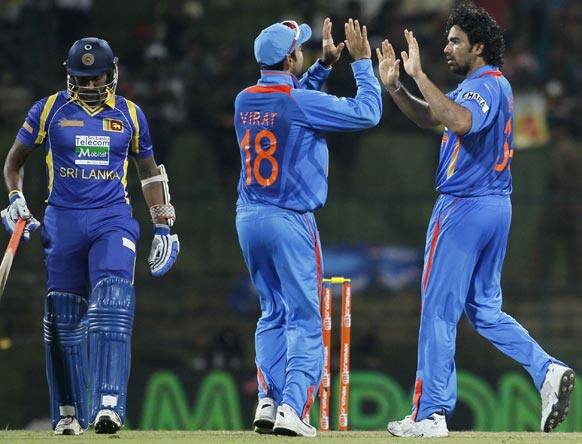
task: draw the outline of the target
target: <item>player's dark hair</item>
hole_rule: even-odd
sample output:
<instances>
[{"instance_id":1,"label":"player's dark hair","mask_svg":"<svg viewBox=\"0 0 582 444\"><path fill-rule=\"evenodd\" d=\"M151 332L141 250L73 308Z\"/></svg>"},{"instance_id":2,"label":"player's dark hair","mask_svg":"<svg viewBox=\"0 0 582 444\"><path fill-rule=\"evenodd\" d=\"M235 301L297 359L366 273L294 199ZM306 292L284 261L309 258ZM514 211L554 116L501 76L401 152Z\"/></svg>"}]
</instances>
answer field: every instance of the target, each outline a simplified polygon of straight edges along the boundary
<instances>
[{"instance_id":1,"label":"player's dark hair","mask_svg":"<svg viewBox=\"0 0 582 444\"><path fill-rule=\"evenodd\" d=\"M480 43L484 45L482 56L486 63L498 67L503 66L503 57L505 49L505 42L501 28L485 9L476 6L469 2L461 2L454 7L447 21L445 29L446 36L451 28L456 25L460 28L467 34L470 44L473 45Z\"/></svg>"},{"instance_id":2,"label":"player's dark hair","mask_svg":"<svg viewBox=\"0 0 582 444\"><path fill-rule=\"evenodd\" d=\"M284 70L284 64L286 57L285 57L282 61L274 65L269 66L261 64L260 67L261 70L276 71L280 71ZM293 50L290 55L295 61L296 59L295 51Z\"/></svg>"}]
</instances>

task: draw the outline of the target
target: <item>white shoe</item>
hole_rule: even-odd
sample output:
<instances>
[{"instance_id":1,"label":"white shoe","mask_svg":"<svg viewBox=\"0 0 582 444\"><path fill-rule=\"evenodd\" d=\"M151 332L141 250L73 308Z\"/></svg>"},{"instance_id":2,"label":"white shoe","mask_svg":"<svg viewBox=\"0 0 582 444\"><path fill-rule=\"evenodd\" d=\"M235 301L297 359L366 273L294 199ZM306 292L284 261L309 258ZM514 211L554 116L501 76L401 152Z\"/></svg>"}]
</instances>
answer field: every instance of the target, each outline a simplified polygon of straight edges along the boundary
<instances>
[{"instance_id":1,"label":"white shoe","mask_svg":"<svg viewBox=\"0 0 582 444\"><path fill-rule=\"evenodd\" d=\"M254 431L260 434L272 434L276 416L277 405L273 399L268 397L266 397L259 400L256 410L253 424L254 426Z\"/></svg>"},{"instance_id":2,"label":"white shoe","mask_svg":"<svg viewBox=\"0 0 582 444\"><path fill-rule=\"evenodd\" d=\"M396 436L400 436L408 430L414 425L414 420L412 419L412 415L408 415L403 419L399 421L392 421L387 424L387 429L392 435Z\"/></svg>"},{"instance_id":3,"label":"white shoe","mask_svg":"<svg viewBox=\"0 0 582 444\"><path fill-rule=\"evenodd\" d=\"M95 433L100 434L114 434L122 427L122 423L120 417L115 411L107 409L101 409L97 414L95 420Z\"/></svg>"},{"instance_id":4,"label":"white shoe","mask_svg":"<svg viewBox=\"0 0 582 444\"><path fill-rule=\"evenodd\" d=\"M410 414L402 420L389 422L387 428L392 435L400 437L444 437L448 436L448 431L445 416L440 414L435 413L428 418L415 422Z\"/></svg>"},{"instance_id":5,"label":"white shoe","mask_svg":"<svg viewBox=\"0 0 582 444\"><path fill-rule=\"evenodd\" d=\"M544 432L550 432L558 426L566 417L570 407L570 398L575 386L575 374L573 370L567 367L553 363L549 365L540 393L542 402L541 429Z\"/></svg>"},{"instance_id":6,"label":"white shoe","mask_svg":"<svg viewBox=\"0 0 582 444\"><path fill-rule=\"evenodd\" d=\"M83 433L83 429L78 421L75 417L70 416L66 416L61 418L57 424L54 430L54 435L79 435Z\"/></svg>"},{"instance_id":7,"label":"white shoe","mask_svg":"<svg viewBox=\"0 0 582 444\"><path fill-rule=\"evenodd\" d=\"M314 427L304 422L290 406L283 404L277 408L276 418L273 429L273 433L277 435L315 437L317 433Z\"/></svg>"}]
</instances>

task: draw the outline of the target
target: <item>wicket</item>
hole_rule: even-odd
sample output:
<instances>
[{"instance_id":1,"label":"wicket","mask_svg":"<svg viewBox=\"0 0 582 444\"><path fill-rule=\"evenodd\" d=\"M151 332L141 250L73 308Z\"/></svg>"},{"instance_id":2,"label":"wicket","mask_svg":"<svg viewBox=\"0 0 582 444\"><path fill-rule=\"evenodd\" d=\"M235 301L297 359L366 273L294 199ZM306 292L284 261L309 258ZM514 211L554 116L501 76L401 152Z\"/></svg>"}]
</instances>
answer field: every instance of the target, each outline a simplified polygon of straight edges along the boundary
<instances>
[{"instance_id":1,"label":"wicket","mask_svg":"<svg viewBox=\"0 0 582 444\"><path fill-rule=\"evenodd\" d=\"M351 325L351 279L340 277L334 277L327 279L323 279L323 291L321 303L323 343L324 349L324 365L322 379L319 392L320 400L320 431L330 431L330 405L332 372L331 368L332 308L332 285L341 285L342 289L340 353L340 361L339 368L340 374L338 414L338 429L345 432L348 428L349 375L350 371Z\"/></svg>"}]
</instances>

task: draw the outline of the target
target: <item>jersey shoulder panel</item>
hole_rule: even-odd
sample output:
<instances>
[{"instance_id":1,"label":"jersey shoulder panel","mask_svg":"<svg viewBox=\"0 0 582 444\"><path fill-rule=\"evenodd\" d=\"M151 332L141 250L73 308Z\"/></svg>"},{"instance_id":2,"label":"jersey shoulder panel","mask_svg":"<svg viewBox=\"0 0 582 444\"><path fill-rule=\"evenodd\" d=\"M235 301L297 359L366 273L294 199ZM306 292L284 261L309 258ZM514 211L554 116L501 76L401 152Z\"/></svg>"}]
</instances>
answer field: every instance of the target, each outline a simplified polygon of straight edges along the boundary
<instances>
[{"instance_id":1,"label":"jersey shoulder panel","mask_svg":"<svg viewBox=\"0 0 582 444\"><path fill-rule=\"evenodd\" d=\"M27 115L17 135L17 139L26 146L33 147L42 145L47 134L47 127L55 114L62 106L68 102L68 94L64 91L59 91L36 101L29 110Z\"/></svg>"}]
</instances>

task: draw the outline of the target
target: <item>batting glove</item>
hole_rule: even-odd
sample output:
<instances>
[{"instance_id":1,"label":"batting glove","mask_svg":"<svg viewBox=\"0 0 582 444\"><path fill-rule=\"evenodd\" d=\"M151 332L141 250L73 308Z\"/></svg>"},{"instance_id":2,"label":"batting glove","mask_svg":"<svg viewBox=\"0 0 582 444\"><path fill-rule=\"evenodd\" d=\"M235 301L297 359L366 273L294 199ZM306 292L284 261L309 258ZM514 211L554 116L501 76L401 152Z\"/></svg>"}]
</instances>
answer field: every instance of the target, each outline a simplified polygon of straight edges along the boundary
<instances>
[{"instance_id":1,"label":"batting glove","mask_svg":"<svg viewBox=\"0 0 582 444\"><path fill-rule=\"evenodd\" d=\"M152 245L148 259L150 270L153 276L158 277L162 276L167 273L176 261L179 252L180 246L177 234L171 235L169 226L162 224L156 224Z\"/></svg>"},{"instance_id":2,"label":"batting glove","mask_svg":"<svg viewBox=\"0 0 582 444\"><path fill-rule=\"evenodd\" d=\"M12 234L17 221L21 219L27 220L23 236L23 240L28 242L31 233L38 229L40 225L39 221L34 218L27 206L27 203L21 191L12 191L9 196L10 202L9 206L0 212L3 224L8 233Z\"/></svg>"}]
</instances>

